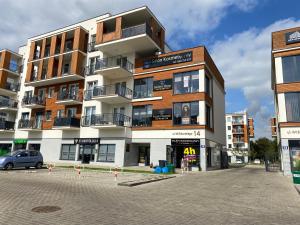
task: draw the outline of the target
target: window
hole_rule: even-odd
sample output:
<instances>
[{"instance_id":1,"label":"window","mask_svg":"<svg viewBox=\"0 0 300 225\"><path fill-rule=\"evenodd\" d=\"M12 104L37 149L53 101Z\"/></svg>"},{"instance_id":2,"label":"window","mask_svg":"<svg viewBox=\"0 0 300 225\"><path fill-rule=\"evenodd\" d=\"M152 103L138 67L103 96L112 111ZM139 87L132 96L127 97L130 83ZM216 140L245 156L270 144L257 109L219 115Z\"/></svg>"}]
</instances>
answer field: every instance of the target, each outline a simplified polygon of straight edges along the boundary
<instances>
[{"instance_id":1,"label":"window","mask_svg":"<svg viewBox=\"0 0 300 225\"><path fill-rule=\"evenodd\" d=\"M231 117L227 117L227 122L231 122Z\"/></svg>"},{"instance_id":2,"label":"window","mask_svg":"<svg viewBox=\"0 0 300 225\"><path fill-rule=\"evenodd\" d=\"M20 157L28 157L28 152L22 152L17 155Z\"/></svg>"},{"instance_id":3,"label":"window","mask_svg":"<svg viewBox=\"0 0 300 225\"><path fill-rule=\"evenodd\" d=\"M153 78L151 77L149 78L147 78L134 80L134 98L143 98L152 97L153 95Z\"/></svg>"},{"instance_id":4,"label":"window","mask_svg":"<svg viewBox=\"0 0 300 225\"><path fill-rule=\"evenodd\" d=\"M133 108L132 125L133 126L151 126L152 124L152 105L147 105L143 106L134 106Z\"/></svg>"},{"instance_id":5,"label":"window","mask_svg":"<svg viewBox=\"0 0 300 225\"><path fill-rule=\"evenodd\" d=\"M228 148L232 148L232 144L228 144Z\"/></svg>"},{"instance_id":6,"label":"window","mask_svg":"<svg viewBox=\"0 0 300 225\"><path fill-rule=\"evenodd\" d=\"M50 87L48 90L48 98L52 98L54 94L54 89L55 91L54 87Z\"/></svg>"},{"instance_id":7,"label":"window","mask_svg":"<svg viewBox=\"0 0 300 225\"><path fill-rule=\"evenodd\" d=\"M300 55L295 55L297 56L293 56L283 57L282 60L283 78L284 83L291 82L295 82L300 81Z\"/></svg>"},{"instance_id":8,"label":"window","mask_svg":"<svg viewBox=\"0 0 300 225\"><path fill-rule=\"evenodd\" d=\"M173 116L174 114L173 123L175 125L188 125L199 124L199 102L186 102L182 103L174 103L173 108Z\"/></svg>"},{"instance_id":9,"label":"window","mask_svg":"<svg viewBox=\"0 0 300 225\"><path fill-rule=\"evenodd\" d=\"M227 130L231 130L231 126L229 126L228 125Z\"/></svg>"},{"instance_id":10,"label":"window","mask_svg":"<svg viewBox=\"0 0 300 225\"><path fill-rule=\"evenodd\" d=\"M212 120L211 113L212 115L211 107L207 105L206 106L206 125L210 128L212 128Z\"/></svg>"},{"instance_id":11,"label":"window","mask_svg":"<svg viewBox=\"0 0 300 225\"><path fill-rule=\"evenodd\" d=\"M181 94L197 92L199 91L199 71L189 71L191 72L178 73L174 74L174 80L173 78L174 88L174 94Z\"/></svg>"},{"instance_id":12,"label":"window","mask_svg":"<svg viewBox=\"0 0 300 225\"><path fill-rule=\"evenodd\" d=\"M45 115L46 121L50 121L51 120L51 116L52 112L51 110L47 110Z\"/></svg>"},{"instance_id":13,"label":"window","mask_svg":"<svg viewBox=\"0 0 300 225\"><path fill-rule=\"evenodd\" d=\"M57 111L57 116L58 118L62 118L64 115L64 111L65 110L61 109Z\"/></svg>"},{"instance_id":14,"label":"window","mask_svg":"<svg viewBox=\"0 0 300 225\"><path fill-rule=\"evenodd\" d=\"M73 107L75 108L68 108L67 111L67 117L72 118L76 117L77 108Z\"/></svg>"},{"instance_id":15,"label":"window","mask_svg":"<svg viewBox=\"0 0 300 225\"><path fill-rule=\"evenodd\" d=\"M300 121L300 92L295 92L293 93L285 93L285 98L286 110L287 120L288 122L293 121L291 122L296 122Z\"/></svg>"},{"instance_id":16,"label":"window","mask_svg":"<svg viewBox=\"0 0 300 225\"><path fill-rule=\"evenodd\" d=\"M101 144L100 147L98 157L98 161L103 162L114 162L115 160L115 144Z\"/></svg>"},{"instance_id":17,"label":"window","mask_svg":"<svg viewBox=\"0 0 300 225\"><path fill-rule=\"evenodd\" d=\"M31 157L35 157L38 156L38 151L30 151L29 154Z\"/></svg>"},{"instance_id":18,"label":"window","mask_svg":"<svg viewBox=\"0 0 300 225\"><path fill-rule=\"evenodd\" d=\"M211 80L206 74L205 77L205 92L210 96L212 96L211 81Z\"/></svg>"},{"instance_id":19,"label":"window","mask_svg":"<svg viewBox=\"0 0 300 225\"><path fill-rule=\"evenodd\" d=\"M76 149L76 145L74 144L62 144L60 159L61 160L75 160Z\"/></svg>"},{"instance_id":20,"label":"window","mask_svg":"<svg viewBox=\"0 0 300 225\"><path fill-rule=\"evenodd\" d=\"M231 135L228 135L228 140L231 140L232 136L231 138Z\"/></svg>"}]
</instances>

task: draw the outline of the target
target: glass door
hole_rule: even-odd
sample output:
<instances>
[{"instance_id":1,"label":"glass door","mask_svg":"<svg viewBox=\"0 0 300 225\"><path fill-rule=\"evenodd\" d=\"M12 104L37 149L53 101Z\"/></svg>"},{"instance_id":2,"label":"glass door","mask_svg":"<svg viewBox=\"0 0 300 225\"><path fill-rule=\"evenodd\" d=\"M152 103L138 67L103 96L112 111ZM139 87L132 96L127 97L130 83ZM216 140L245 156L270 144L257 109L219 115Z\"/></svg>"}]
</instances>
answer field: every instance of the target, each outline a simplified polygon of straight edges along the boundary
<instances>
[{"instance_id":1,"label":"glass door","mask_svg":"<svg viewBox=\"0 0 300 225\"><path fill-rule=\"evenodd\" d=\"M35 125L33 128L36 128L41 129L42 126L43 112L36 112Z\"/></svg>"},{"instance_id":2,"label":"glass door","mask_svg":"<svg viewBox=\"0 0 300 225\"><path fill-rule=\"evenodd\" d=\"M85 107L85 112L84 116L85 114L84 124L88 126L89 125L91 125L92 120L93 122L94 116L96 113L96 107L94 106L90 107Z\"/></svg>"}]
</instances>

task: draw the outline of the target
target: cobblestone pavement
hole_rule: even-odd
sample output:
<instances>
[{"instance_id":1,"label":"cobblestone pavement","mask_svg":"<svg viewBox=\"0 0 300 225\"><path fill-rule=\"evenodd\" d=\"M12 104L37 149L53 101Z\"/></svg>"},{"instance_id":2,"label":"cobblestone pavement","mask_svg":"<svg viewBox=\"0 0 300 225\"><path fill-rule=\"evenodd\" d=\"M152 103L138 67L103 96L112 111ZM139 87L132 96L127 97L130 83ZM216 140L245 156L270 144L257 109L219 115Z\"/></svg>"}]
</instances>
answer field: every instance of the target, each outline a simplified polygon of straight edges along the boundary
<instances>
[{"instance_id":1,"label":"cobblestone pavement","mask_svg":"<svg viewBox=\"0 0 300 225\"><path fill-rule=\"evenodd\" d=\"M205 225L242 224L248 225L255 224L265 225L270 224L299 225L300 197L291 182L290 178L284 177L277 173L265 173L263 168L251 167L247 167L218 171L212 171L205 173L189 174L162 181L134 187L123 187L117 186L112 174L95 172L83 172L82 177L78 178L72 170L55 170L50 176L46 170L30 171L21 170L17 171L0 172L0 224L14 225L56 224L65 225L80 224L134 224L138 225L147 224L153 225L158 224L170 225L179 224ZM62 209L51 213L41 213L31 212L32 208L45 205L58 206ZM124 181L149 176L140 174L120 174L119 181Z\"/></svg>"}]
</instances>

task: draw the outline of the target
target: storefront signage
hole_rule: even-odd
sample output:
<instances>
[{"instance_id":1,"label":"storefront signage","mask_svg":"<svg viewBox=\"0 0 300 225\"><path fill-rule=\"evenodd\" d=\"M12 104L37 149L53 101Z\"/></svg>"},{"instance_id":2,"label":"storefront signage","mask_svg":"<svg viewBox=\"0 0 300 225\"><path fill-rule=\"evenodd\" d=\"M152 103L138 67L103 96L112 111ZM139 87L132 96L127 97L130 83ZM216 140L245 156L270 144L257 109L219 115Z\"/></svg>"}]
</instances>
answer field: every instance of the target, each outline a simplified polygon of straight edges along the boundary
<instances>
[{"instance_id":1,"label":"storefront signage","mask_svg":"<svg viewBox=\"0 0 300 225\"><path fill-rule=\"evenodd\" d=\"M200 139L171 139L171 145L180 146L200 146Z\"/></svg>"},{"instance_id":2,"label":"storefront signage","mask_svg":"<svg viewBox=\"0 0 300 225\"><path fill-rule=\"evenodd\" d=\"M100 142L100 138L74 138L74 144L83 144L81 145L88 144L99 144Z\"/></svg>"},{"instance_id":3,"label":"storefront signage","mask_svg":"<svg viewBox=\"0 0 300 225\"><path fill-rule=\"evenodd\" d=\"M28 140L26 139L15 139L14 142L16 144L26 144Z\"/></svg>"},{"instance_id":4,"label":"storefront signage","mask_svg":"<svg viewBox=\"0 0 300 225\"><path fill-rule=\"evenodd\" d=\"M167 79L163 80L158 80L153 82L153 91L157 91L168 90L172 89L172 79Z\"/></svg>"},{"instance_id":5,"label":"storefront signage","mask_svg":"<svg viewBox=\"0 0 300 225\"><path fill-rule=\"evenodd\" d=\"M169 55L164 57L154 58L150 60L145 60L144 63L143 68L146 69L157 67L165 66L175 64L188 62L192 61L192 51L188 51L190 52L186 52L177 54Z\"/></svg>"},{"instance_id":6,"label":"storefront signage","mask_svg":"<svg viewBox=\"0 0 300 225\"><path fill-rule=\"evenodd\" d=\"M299 31L291 32L285 34L286 40L286 44L289 44L296 43L300 42L300 29Z\"/></svg>"},{"instance_id":7,"label":"storefront signage","mask_svg":"<svg viewBox=\"0 0 300 225\"><path fill-rule=\"evenodd\" d=\"M168 109L153 109L153 114L152 116L153 120L171 120L172 118L172 109L170 108Z\"/></svg>"}]
</instances>

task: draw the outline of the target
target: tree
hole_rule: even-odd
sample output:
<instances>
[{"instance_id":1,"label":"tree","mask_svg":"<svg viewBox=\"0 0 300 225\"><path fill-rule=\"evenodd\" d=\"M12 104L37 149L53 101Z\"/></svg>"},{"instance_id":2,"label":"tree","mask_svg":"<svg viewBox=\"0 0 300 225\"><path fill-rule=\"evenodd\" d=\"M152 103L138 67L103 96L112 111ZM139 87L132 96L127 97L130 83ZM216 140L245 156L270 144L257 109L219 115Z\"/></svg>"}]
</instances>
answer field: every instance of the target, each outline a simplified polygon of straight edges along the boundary
<instances>
[{"instance_id":1,"label":"tree","mask_svg":"<svg viewBox=\"0 0 300 225\"><path fill-rule=\"evenodd\" d=\"M271 141L270 139L266 138L261 138L253 142L252 140L250 143L250 156L251 160L258 159L263 160L278 161L279 157L279 155L277 143L276 139Z\"/></svg>"}]
</instances>

